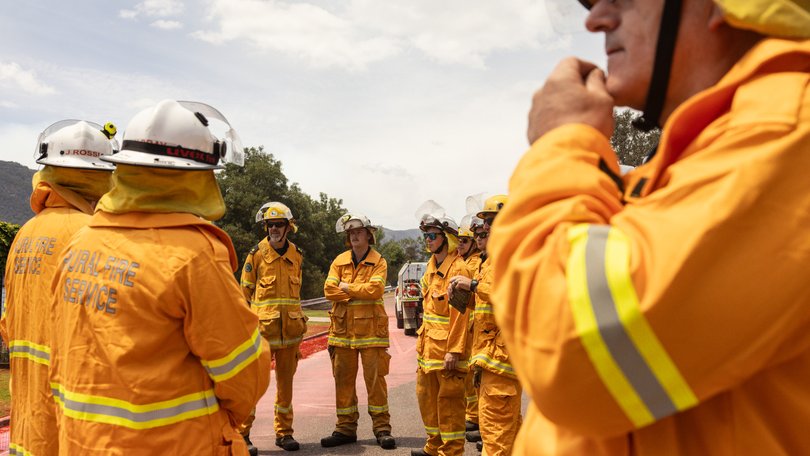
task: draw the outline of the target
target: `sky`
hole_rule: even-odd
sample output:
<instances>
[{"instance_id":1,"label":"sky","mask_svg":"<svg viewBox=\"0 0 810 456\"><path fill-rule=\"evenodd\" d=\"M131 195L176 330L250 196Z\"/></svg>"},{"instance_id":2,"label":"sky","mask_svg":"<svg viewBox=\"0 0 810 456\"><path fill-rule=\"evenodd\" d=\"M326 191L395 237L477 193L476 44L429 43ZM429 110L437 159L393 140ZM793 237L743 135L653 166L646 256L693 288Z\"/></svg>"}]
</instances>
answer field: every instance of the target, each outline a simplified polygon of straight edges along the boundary
<instances>
[{"instance_id":1,"label":"sky","mask_svg":"<svg viewBox=\"0 0 810 456\"><path fill-rule=\"evenodd\" d=\"M458 222L466 212L465 199L468 195L506 193L510 175L526 149L526 117L534 94L560 59L573 55L604 66L602 37L577 30L585 13L574 0L557 0L552 6L571 8L562 16L541 0L332 0L324 1L234 0L58 1L15 2L0 18L0 160L17 162L36 170L34 151L38 134L56 120L75 118L119 125L119 142L128 122L138 111L165 99L204 101L223 112L247 146L261 146L280 160L287 178L315 197L321 192L343 200L344 207L367 215L374 224L395 230L418 227L415 211L426 199L434 199Z\"/></svg>"}]
</instances>

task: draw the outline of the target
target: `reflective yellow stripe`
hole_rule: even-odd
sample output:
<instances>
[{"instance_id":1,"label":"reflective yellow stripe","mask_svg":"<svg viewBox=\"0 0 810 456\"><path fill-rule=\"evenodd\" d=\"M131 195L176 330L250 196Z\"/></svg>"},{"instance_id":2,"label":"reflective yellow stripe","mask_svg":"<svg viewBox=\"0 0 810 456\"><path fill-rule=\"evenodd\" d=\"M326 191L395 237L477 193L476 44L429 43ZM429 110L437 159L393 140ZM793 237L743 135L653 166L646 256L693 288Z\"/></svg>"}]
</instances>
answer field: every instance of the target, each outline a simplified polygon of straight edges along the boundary
<instances>
[{"instance_id":1,"label":"reflective yellow stripe","mask_svg":"<svg viewBox=\"0 0 810 456\"><path fill-rule=\"evenodd\" d=\"M275 404L274 407L275 411L277 412L286 414L291 413L292 409L291 407L283 407L277 404Z\"/></svg>"},{"instance_id":2,"label":"reflective yellow stripe","mask_svg":"<svg viewBox=\"0 0 810 456\"><path fill-rule=\"evenodd\" d=\"M467 396L466 398L466 402L469 404L476 402L478 402L478 396Z\"/></svg>"},{"instance_id":3,"label":"reflective yellow stripe","mask_svg":"<svg viewBox=\"0 0 810 456\"><path fill-rule=\"evenodd\" d=\"M329 336L327 340L328 345L332 345L350 348L362 348L376 346L389 346L389 338L355 338L357 339L342 338L334 336Z\"/></svg>"},{"instance_id":4,"label":"reflective yellow stripe","mask_svg":"<svg viewBox=\"0 0 810 456\"><path fill-rule=\"evenodd\" d=\"M514 376L515 374L514 370L511 364L502 362L495 360L488 356L484 354L479 353L472 357L471 364L478 364L483 366L487 366L499 372L510 374Z\"/></svg>"},{"instance_id":5,"label":"reflective yellow stripe","mask_svg":"<svg viewBox=\"0 0 810 456\"><path fill-rule=\"evenodd\" d=\"M209 361L201 360L202 364L208 372L209 376L216 382L224 381L236 375L252 362L258 358L261 352L261 337L257 327L250 339L248 339L223 358Z\"/></svg>"},{"instance_id":6,"label":"reflective yellow stripe","mask_svg":"<svg viewBox=\"0 0 810 456\"><path fill-rule=\"evenodd\" d=\"M326 282L330 282L336 284L336 285L340 283L340 280L336 277L330 276L324 281Z\"/></svg>"},{"instance_id":7,"label":"reflective yellow stripe","mask_svg":"<svg viewBox=\"0 0 810 456\"><path fill-rule=\"evenodd\" d=\"M362 300L357 299L353 300L349 300L348 305L352 306L361 305L384 305L384 300L380 299L376 300Z\"/></svg>"},{"instance_id":8,"label":"reflective yellow stripe","mask_svg":"<svg viewBox=\"0 0 810 456\"><path fill-rule=\"evenodd\" d=\"M251 304L256 307L260 307L273 305L282 306L291 306L300 305L300 299L288 298L273 298L259 301L251 301Z\"/></svg>"},{"instance_id":9,"label":"reflective yellow stripe","mask_svg":"<svg viewBox=\"0 0 810 456\"><path fill-rule=\"evenodd\" d=\"M388 404L384 404L386 405L378 406L368 405L368 412L371 413L377 413L388 412L389 408Z\"/></svg>"},{"instance_id":10,"label":"reflective yellow stripe","mask_svg":"<svg viewBox=\"0 0 810 456\"><path fill-rule=\"evenodd\" d=\"M605 251L607 280L620 318L625 329L644 359L679 411L694 406L698 401L690 387L642 314L629 271L630 254L629 239L618 229L610 229Z\"/></svg>"},{"instance_id":11,"label":"reflective yellow stripe","mask_svg":"<svg viewBox=\"0 0 810 456\"><path fill-rule=\"evenodd\" d=\"M418 366L422 368L426 371L430 371L444 368L444 360L434 360L417 357L417 362ZM458 360L456 366L460 369L467 369L469 365L469 360Z\"/></svg>"},{"instance_id":12,"label":"reflective yellow stripe","mask_svg":"<svg viewBox=\"0 0 810 456\"><path fill-rule=\"evenodd\" d=\"M439 429L440 428L436 427L425 426L425 430L427 434L432 436L435 435L439 435Z\"/></svg>"},{"instance_id":13,"label":"reflective yellow stripe","mask_svg":"<svg viewBox=\"0 0 810 456\"><path fill-rule=\"evenodd\" d=\"M608 390L634 425L641 427L696 404L697 400L689 387L655 335L641 312L629 272L629 242L618 230L607 227L582 224L571 228L568 237L571 248L566 270L569 300L578 334L597 372Z\"/></svg>"},{"instance_id":14,"label":"reflective yellow stripe","mask_svg":"<svg viewBox=\"0 0 810 456\"><path fill-rule=\"evenodd\" d=\"M26 359L44 365L49 365L50 357L50 348L47 346L38 344L25 340L13 340L9 342L9 354L10 358Z\"/></svg>"},{"instance_id":15,"label":"reflective yellow stripe","mask_svg":"<svg viewBox=\"0 0 810 456\"><path fill-rule=\"evenodd\" d=\"M9 443L9 450L8 455L26 456L33 456L33 454L20 445L15 443Z\"/></svg>"},{"instance_id":16,"label":"reflective yellow stripe","mask_svg":"<svg viewBox=\"0 0 810 456\"><path fill-rule=\"evenodd\" d=\"M242 280L240 283L242 287L254 289L252 288L255 288L255 284L256 283L245 280Z\"/></svg>"},{"instance_id":17,"label":"reflective yellow stripe","mask_svg":"<svg viewBox=\"0 0 810 456\"><path fill-rule=\"evenodd\" d=\"M449 324L450 320L449 317L447 317L430 313L424 313L423 320L427 322L443 324Z\"/></svg>"},{"instance_id":18,"label":"reflective yellow stripe","mask_svg":"<svg viewBox=\"0 0 810 456\"><path fill-rule=\"evenodd\" d=\"M336 414L339 415L347 415L352 414L358 412L357 406L350 406L352 407L342 408L336 408Z\"/></svg>"},{"instance_id":19,"label":"reflective yellow stripe","mask_svg":"<svg viewBox=\"0 0 810 456\"><path fill-rule=\"evenodd\" d=\"M189 394L170 400L147 404L134 404L124 400L100 396L87 395L66 390L63 386L57 383L50 383L54 399L65 415L71 418L92 422L110 424L138 430L155 428L215 413L220 409L213 390Z\"/></svg>"},{"instance_id":20,"label":"reflective yellow stripe","mask_svg":"<svg viewBox=\"0 0 810 456\"><path fill-rule=\"evenodd\" d=\"M491 305L477 305L474 310L474 314L483 314L494 315L493 310Z\"/></svg>"},{"instance_id":21,"label":"reflective yellow stripe","mask_svg":"<svg viewBox=\"0 0 810 456\"><path fill-rule=\"evenodd\" d=\"M376 282L385 283L385 278L375 276L370 279L369 278L369 282Z\"/></svg>"},{"instance_id":22,"label":"reflective yellow stripe","mask_svg":"<svg viewBox=\"0 0 810 456\"><path fill-rule=\"evenodd\" d=\"M443 441L455 440L464 439L465 437L465 431L459 431L455 432L440 432L441 437Z\"/></svg>"}]
</instances>

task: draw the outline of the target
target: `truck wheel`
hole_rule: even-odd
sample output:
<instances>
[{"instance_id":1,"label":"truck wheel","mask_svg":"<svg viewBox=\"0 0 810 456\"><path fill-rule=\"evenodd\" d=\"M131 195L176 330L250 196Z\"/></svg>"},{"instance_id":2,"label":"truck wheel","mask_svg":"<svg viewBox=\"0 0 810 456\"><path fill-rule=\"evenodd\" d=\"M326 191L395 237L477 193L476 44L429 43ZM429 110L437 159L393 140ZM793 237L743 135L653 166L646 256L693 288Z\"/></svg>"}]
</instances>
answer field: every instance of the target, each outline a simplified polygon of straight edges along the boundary
<instances>
[{"instance_id":1,"label":"truck wheel","mask_svg":"<svg viewBox=\"0 0 810 456\"><path fill-rule=\"evenodd\" d=\"M415 336L417 330L414 328L407 328L404 330L404 334L408 336Z\"/></svg>"},{"instance_id":2,"label":"truck wheel","mask_svg":"<svg viewBox=\"0 0 810 456\"><path fill-rule=\"evenodd\" d=\"M401 312L397 311L396 313L397 329L403 329L404 327L404 322L403 317Z\"/></svg>"}]
</instances>

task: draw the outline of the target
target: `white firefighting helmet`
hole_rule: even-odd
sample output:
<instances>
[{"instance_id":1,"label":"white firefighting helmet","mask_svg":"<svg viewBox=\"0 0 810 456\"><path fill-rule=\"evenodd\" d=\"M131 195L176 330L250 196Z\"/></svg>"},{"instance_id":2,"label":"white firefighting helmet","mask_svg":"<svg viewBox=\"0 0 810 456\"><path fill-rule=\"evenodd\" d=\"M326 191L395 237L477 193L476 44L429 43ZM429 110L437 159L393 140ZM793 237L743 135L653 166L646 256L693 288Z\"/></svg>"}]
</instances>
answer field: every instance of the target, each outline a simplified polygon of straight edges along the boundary
<instances>
[{"instance_id":1,"label":"white firefighting helmet","mask_svg":"<svg viewBox=\"0 0 810 456\"><path fill-rule=\"evenodd\" d=\"M339 218L336 223L336 232L339 233L347 232L352 229L359 228L366 228L372 237L372 241L370 242L372 245L376 244L376 235L377 227L373 226L368 218L364 215L356 213L347 213Z\"/></svg>"},{"instance_id":2,"label":"white firefighting helmet","mask_svg":"<svg viewBox=\"0 0 810 456\"><path fill-rule=\"evenodd\" d=\"M124 134L121 150L118 154L105 160L117 163L151 167L187 170L211 170L224 168L224 163L232 163L242 167L244 160L244 153L240 138L223 114L214 108L204 103L186 101L164 100L153 107L144 109L133 117ZM209 128L209 122L212 118L224 123L228 129L222 138L217 138Z\"/></svg>"},{"instance_id":3,"label":"white firefighting helmet","mask_svg":"<svg viewBox=\"0 0 810 456\"><path fill-rule=\"evenodd\" d=\"M57 122L48 127L39 135L35 152L38 164L61 167L108 171L114 170L114 165L101 160L102 157L109 156L117 152L118 146L113 137L117 131L113 123L108 123L103 127L95 123L81 120L70 119Z\"/></svg>"},{"instance_id":4,"label":"white firefighting helmet","mask_svg":"<svg viewBox=\"0 0 810 456\"><path fill-rule=\"evenodd\" d=\"M286 219L290 225L293 233L297 233L298 229L297 224L289 207L282 203L278 202L268 202L261 206L255 217L256 223L262 223L267 220Z\"/></svg>"},{"instance_id":5,"label":"white firefighting helmet","mask_svg":"<svg viewBox=\"0 0 810 456\"><path fill-rule=\"evenodd\" d=\"M420 222L420 230L425 231L431 226L442 230L443 232L458 236L458 224L451 218L446 216L444 208L433 200L429 200L420 205L415 214Z\"/></svg>"}]
</instances>

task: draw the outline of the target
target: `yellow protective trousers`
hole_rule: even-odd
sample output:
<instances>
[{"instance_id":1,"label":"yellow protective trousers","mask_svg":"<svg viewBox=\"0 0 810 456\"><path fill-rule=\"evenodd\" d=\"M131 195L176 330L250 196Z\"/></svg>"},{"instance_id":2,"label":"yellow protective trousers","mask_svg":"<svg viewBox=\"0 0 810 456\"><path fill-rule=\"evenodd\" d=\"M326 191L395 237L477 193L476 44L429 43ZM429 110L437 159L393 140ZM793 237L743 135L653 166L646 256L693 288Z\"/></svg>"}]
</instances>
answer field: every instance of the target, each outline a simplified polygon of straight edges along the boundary
<instances>
[{"instance_id":1,"label":"yellow protective trousers","mask_svg":"<svg viewBox=\"0 0 810 456\"><path fill-rule=\"evenodd\" d=\"M356 392L356 380L358 369L358 354L362 360L363 372L368 398L368 412L372 420L372 425L375 436L382 431L391 432L387 385L385 378L389 371L389 366L391 357L383 347L378 347L358 349L330 346L329 350L336 390L336 407L337 421L335 430L345 435L355 436L357 431L357 423L359 418L358 403Z\"/></svg>"},{"instance_id":2,"label":"yellow protective trousers","mask_svg":"<svg viewBox=\"0 0 810 456\"><path fill-rule=\"evenodd\" d=\"M293 434L293 409L292 405L293 393L293 380L300 357L299 343L290 346L279 348L270 347L271 355L275 362L276 391L274 427L276 438L280 438L284 436ZM243 436L249 435L252 425L255 420L255 409L253 409L248 417L238 429Z\"/></svg>"},{"instance_id":3,"label":"yellow protective trousers","mask_svg":"<svg viewBox=\"0 0 810 456\"><path fill-rule=\"evenodd\" d=\"M479 419L480 431L483 443L483 456L506 456L511 455L515 440L522 421L521 416L521 403L522 387L517 379L493 373L483 368L481 380L479 399Z\"/></svg>"},{"instance_id":4,"label":"yellow protective trousers","mask_svg":"<svg viewBox=\"0 0 810 456\"><path fill-rule=\"evenodd\" d=\"M422 369L417 369L417 395L420 411L428 438L423 451L433 456L461 456L464 452L465 426L465 409L466 403L464 394L466 373L459 371L434 370L426 372Z\"/></svg>"},{"instance_id":5,"label":"yellow protective trousers","mask_svg":"<svg viewBox=\"0 0 810 456\"><path fill-rule=\"evenodd\" d=\"M465 391L466 405L465 420L474 423L479 423L478 398L478 390L473 383L473 369L469 369L465 379ZM470 318L470 322L468 325L468 333L466 346L471 348L473 344L474 328L474 321ZM470 317L474 314L470 311ZM468 354L467 358L472 358Z\"/></svg>"}]
</instances>

